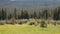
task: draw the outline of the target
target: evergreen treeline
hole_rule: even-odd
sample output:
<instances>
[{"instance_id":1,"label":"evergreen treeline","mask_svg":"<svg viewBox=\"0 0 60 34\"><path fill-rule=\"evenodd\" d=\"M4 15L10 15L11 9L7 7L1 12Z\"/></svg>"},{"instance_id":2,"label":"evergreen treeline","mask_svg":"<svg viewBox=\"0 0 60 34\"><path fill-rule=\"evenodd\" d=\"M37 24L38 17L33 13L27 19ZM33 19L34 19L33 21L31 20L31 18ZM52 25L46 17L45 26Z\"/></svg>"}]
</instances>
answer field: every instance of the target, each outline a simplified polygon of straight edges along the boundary
<instances>
[{"instance_id":1,"label":"evergreen treeline","mask_svg":"<svg viewBox=\"0 0 60 34\"><path fill-rule=\"evenodd\" d=\"M45 20L49 19L49 17L53 19L54 20L60 20L60 7L56 8L53 10L53 14L52 12L50 13L48 9L46 9L42 11L39 11L37 14L37 11L35 11L31 14L29 14L27 10L22 9L20 12L20 14L17 13L17 9L15 7L13 14L11 13L9 13L5 10L8 10L3 8L0 10L0 20L11 19L11 18L20 19L27 19L31 18L38 19L45 19ZM31 10L31 12L32 12L32 11ZM8 14L7 15L7 13L8 13Z\"/></svg>"}]
</instances>

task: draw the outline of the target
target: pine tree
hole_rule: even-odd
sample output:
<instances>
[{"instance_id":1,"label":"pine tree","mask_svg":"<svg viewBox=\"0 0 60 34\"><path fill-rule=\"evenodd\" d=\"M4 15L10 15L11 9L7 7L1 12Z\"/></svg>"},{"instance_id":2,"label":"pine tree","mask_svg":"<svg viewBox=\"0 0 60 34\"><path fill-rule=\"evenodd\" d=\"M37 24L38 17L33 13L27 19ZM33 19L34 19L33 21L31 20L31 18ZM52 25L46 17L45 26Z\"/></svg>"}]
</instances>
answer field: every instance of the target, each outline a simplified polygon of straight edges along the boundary
<instances>
[{"instance_id":1,"label":"pine tree","mask_svg":"<svg viewBox=\"0 0 60 34\"><path fill-rule=\"evenodd\" d=\"M14 12L14 17L16 20L17 16L16 11L17 11L15 7Z\"/></svg>"},{"instance_id":2,"label":"pine tree","mask_svg":"<svg viewBox=\"0 0 60 34\"><path fill-rule=\"evenodd\" d=\"M29 19L28 11L26 9L24 12L24 18Z\"/></svg>"},{"instance_id":3,"label":"pine tree","mask_svg":"<svg viewBox=\"0 0 60 34\"><path fill-rule=\"evenodd\" d=\"M34 15L33 13L34 18L37 18L37 15L35 11L34 10Z\"/></svg>"},{"instance_id":4,"label":"pine tree","mask_svg":"<svg viewBox=\"0 0 60 34\"><path fill-rule=\"evenodd\" d=\"M42 17L45 19L49 18L48 17L48 10L44 10L42 14Z\"/></svg>"},{"instance_id":5,"label":"pine tree","mask_svg":"<svg viewBox=\"0 0 60 34\"><path fill-rule=\"evenodd\" d=\"M2 20L6 19L6 11L3 10L3 7L2 9Z\"/></svg>"},{"instance_id":6,"label":"pine tree","mask_svg":"<svg viewBox=\"0 0 60 34\"><path fill-rule=\"evenodd\" d=\"M8 14L8 19L11 19L12 18L12 14L10 14L12 13Z\"/></svg>"},{"instance_id":7,"label":"pine tree","mask_svg":"<svg viewBox=\"0 0 60 34\"><path fill-rule=\"evenodd\" d=\"M41 13L39 10L38 17L40 20L41 16L42 18Z\"/></svg>"},{"instance_id":8,"label":"pine tree","mask_svg":"<svg viewBox=\"0 0 60 34\"><path fill-rule=\"evenodd\" d=\"M60 7L58 7L57 12L58 20L60 20Z\"/></svg>"},{"instance_id":9,"label":"pine tree","mask_svg":"<svg viewBox=\"0 0 60 34\"><path fill-rule=\"evenodd\" d=\"M24 19L24 13L22 8L21 13L21 19Z\"/></svg>"},{"instance_id":10,"label":"pine tree","mask_svg":"<svg viewBox=\"0 0 60 34\"><path fill-rule=\"evenodd\" d=\"M54 20L58 20L57 12L57 8L56 8L53 13L53 18Z\"/></svg>"},{"instance_id":11,"label":"pine tree","mask_svg":"<svg viewBox=\"0 0 60 34\"><path fill-rule=\"evenodd\" d=\"M0 21L2 17L2 11L0 9Z\"/></svg>"}]
</instances>

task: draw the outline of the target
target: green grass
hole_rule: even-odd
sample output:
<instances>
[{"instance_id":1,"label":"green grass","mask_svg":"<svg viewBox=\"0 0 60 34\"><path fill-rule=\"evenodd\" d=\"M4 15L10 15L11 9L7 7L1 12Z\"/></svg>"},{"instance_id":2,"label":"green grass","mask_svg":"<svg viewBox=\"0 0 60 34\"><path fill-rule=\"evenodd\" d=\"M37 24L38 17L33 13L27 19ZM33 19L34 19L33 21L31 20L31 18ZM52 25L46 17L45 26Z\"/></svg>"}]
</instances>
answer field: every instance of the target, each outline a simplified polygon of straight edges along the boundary
<instances>
[{"instance_id":1,"label":"green grass","mask_svg":"<svg viewBox=\"0 0 60 34\"><path fill-rule=\"evenodd\" d=\"M39 26L32 26L24 24L25 25L16 25L18 24L14 25L9 25L5 24L7 25L0 25L0 34L60 34L60 26L59 25L55 26L50 24L50 25L47 26L47 28L42 28Z\"/></svg>"}]
</instances>

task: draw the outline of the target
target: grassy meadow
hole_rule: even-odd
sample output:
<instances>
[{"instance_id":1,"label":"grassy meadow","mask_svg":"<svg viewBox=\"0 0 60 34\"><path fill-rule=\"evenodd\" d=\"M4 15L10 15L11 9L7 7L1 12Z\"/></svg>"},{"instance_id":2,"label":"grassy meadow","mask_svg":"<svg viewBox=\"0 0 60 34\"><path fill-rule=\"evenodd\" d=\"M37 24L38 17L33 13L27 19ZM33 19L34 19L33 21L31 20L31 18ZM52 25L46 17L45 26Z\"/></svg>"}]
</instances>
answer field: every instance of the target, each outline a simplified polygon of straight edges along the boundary
<instances>
[{"instance_id":1,"label":"grassy meadow","mask_svg":"<svg viewBox=\"0 0 60 34\"><path fill-rule=\"evenodd\" d=\"M57 25L55 26L51 24L48 24L47 28L43 28L38 25L37 26L24 24L22 25L17 24L13 25L9 24L4 24L6 25L0 25L0 34L60 34L60 25Z\"/></svg>"},{"instance_id":2,"label":"grassy meadow","mask_svg":"<svg viewBox=\"0 0 60 34\"><path fill-rule=\"evenodd\" d=\"M13 8L13 10L9 10L5 8L2 8L0 9L0 34L60 34L60 7L57 7L53 9L52 7L51 9L49 8L48 10L47 8L43 8L38 10L34 10L32 9L29 13L29 10L27 9L26 11L23 7L22 10L20 9L18 10L18 8ZM58 8L58 9L57 9ZM57 10L58 10L58 11ZM11 11L11 12L10 12ZM57 25L56 25L57 24Z\"/></svg>"}]
</instances>

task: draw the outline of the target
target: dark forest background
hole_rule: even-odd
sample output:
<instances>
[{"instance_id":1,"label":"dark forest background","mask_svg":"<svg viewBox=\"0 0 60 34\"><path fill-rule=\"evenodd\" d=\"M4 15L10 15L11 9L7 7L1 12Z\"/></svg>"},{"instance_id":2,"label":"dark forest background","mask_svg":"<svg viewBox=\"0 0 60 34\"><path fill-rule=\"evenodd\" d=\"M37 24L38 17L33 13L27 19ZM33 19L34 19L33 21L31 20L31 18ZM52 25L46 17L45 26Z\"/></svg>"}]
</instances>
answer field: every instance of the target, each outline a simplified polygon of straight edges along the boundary
<instances>
[{"instance_id":1,"label":"dark forest background","mask_svg":"<svg viewBox=\"0 0 60 34\"><path fill-rule=\"evenodd\" d=\"M46 20L51 19L56 20L60 20L60 7L55 8L50 10L46 9L45 8L38 11L36 11L34 10L29 12L29 10L24 10L22 7L22 11L21 9L18 13L17 8L14 8L14 11L8 12L10 11L6 11L9 10L5 8L1 8L0 11L0 20L4 20L8 19L9 20L13 18L18 19L28 19L32 18L37 19L45 19Z\"/></svg>"}]
</instances>

